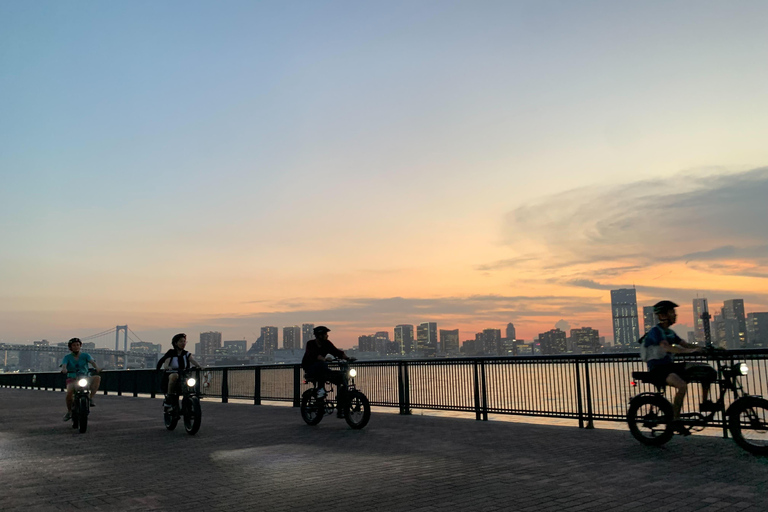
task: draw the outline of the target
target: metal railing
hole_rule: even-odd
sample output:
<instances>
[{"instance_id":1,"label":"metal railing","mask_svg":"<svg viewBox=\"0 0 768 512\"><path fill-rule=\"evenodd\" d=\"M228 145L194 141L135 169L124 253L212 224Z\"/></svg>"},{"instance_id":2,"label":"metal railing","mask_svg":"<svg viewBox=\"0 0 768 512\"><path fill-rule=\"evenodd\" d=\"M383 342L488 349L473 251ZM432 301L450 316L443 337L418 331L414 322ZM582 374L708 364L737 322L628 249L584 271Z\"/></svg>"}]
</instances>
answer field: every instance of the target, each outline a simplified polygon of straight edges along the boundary
<instances>
[{"instance_id":1,"label":"metal railing","mask_svg":"<svg viewBox=\"0 0 768 512\"><path fill-rule=\"evenodd\" d=\"M358 372L355 382L374 406L399 408L400 414L410 414L412 409L426 409L473 412L477 420L487 420L489 414L521 415L575 419L581 427L591 428L594 421L624 421L628 403L631 397L643 391L652 391L652 386L638 383L638 387L630 386L632 372L646 369L636 353L617 354L400 360L392 361L358 361L353 364ZM298 407L302 392L311 386L305 383L300 365L281 365L210 367L200 371L198 384L201 395L227 402L231 399L252 400L254 404L270 401L289 402ZM102 371L101 392L122 395L160 395L160 373L154 370ZM740 380L746 393L768 396L768 349L725 351L720 357L748 363L751 371ZM61 373L0 374L0 386L8 387L64 390L66 380ZM685 409L694 410L700 398L700 386L691 383ZM705 357L688 356L677 360L708 362ZM711 424L723 426L722 419Z\"/></svg>"}]
</instances>

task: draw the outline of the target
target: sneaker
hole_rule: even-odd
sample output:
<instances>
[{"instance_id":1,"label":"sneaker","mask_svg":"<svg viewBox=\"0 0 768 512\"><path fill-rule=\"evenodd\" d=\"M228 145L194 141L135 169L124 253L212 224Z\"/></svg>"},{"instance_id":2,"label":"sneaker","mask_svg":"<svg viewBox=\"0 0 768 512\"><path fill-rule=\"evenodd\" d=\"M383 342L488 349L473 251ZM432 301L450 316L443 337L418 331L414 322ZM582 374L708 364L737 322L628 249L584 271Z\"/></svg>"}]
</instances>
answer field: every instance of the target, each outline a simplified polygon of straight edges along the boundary
<instances>
[{"instance_id":1,"label":"sneaker","mask_svg":"<svg viewBox=\"0 0 768 512\"><path fill-rule=\"evenodd\" d=\"M327 393L324 387L317 390L317 398L320 399L324 398L325 397Z\"/></svg>"},{"instance_id":2,"label":"sneaker","mask_svg":"<svg viewBox=\"0 0 768 512\"><path fill-rule=\"evenodd\" d=\"M689 429L678 420L679 421L673 421L671 425L673 429L674 432L683 436L689 436L691 433Z\"/></svg>"},{"instance_id":3,"label":"sneaker","mask_svg":"<svg viewBox=\"0 0 768 512\"><path fill-rule=\"evenodd\" d=\"M339 409L337 413L337 418L341 419L345 418L345 414L343 410Z\"/></svg>"},{"instance_id":4,"label":"sneaker","mask_svg":"<svg viewBox=\"0 0 768 512\"><path fill-rule=\"evenodd\" d=\"M94 400L92 399L90 399L89 402L90 407L94 407L95 405Z\"/></svg>"},{"instance_id":5,"label":"sneaker","mask_svg":"<svg viewBox=\"0 0 768 512\"><path fill-rule=\"evenodd\" d=\"M710 400L709 400L702 402L700 405L700 411L705 412L715 412L719 410L720 408L718 405Z\"/></svg>"},{"instance_id":6,"label":"sneaker","mask_svg":"<svg viewBox=\"0 0 768 512\"><path fill-rule=\"evenodd\" d=\"M71 411L69 411L64 415L63 420L64 421L68 421L71 419L72 415Z\"/></svg>"}]
</instances>

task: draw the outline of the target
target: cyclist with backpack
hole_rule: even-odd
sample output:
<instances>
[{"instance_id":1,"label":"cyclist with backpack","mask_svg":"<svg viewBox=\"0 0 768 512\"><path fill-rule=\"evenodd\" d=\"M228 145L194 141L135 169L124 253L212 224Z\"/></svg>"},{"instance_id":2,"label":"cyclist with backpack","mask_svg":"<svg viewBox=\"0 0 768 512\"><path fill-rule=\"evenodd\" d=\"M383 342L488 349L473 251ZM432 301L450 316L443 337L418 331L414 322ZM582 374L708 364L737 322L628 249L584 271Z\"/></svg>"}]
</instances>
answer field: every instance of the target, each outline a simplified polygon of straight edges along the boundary
<instances>
[{"instance_id":1,"label":"cyclist with backpack","mask_svg":"<svg viewBox=\"0 0 768 512\"><path fill-rule=\"evenodd\" d=\"M673 418L675 431L684 435L689 435L688 429L679 422L681 409L686 395L688 382L700 382L702 386L702 402L699 409L703 412L717 411L717 405L709 399L710 386L717 379L717 373L711 366L700 363L674 363L674 354L689 354L701 352L702 348L692 346L684 341L670 328L676 321L677 315L675 309L678 305L668 300L663 300L653 306L654 312L659 317L659 323L641 338L641 355L643 360L647 362L648 369L654 384L662 388L667 384L675 387L676 391L673 403Z\"/></svg>"},{"instance_id":2,"label":"cyclist with backpack","mask_svg":"<svg viewBox=\"0 0 768 512\"><path fill-rule=\"evenodd\" d=\"M172 341L173 348L164 354L157 364L157 370L161 369L165 370L161 384L164 391L166 391L165 399L163 403L164 409L169 409L178 405L178 401L177 384L179 377L183 371L193 366L199 369L202 368L193 357L191 353L185 350L187 339L185 333L180 333L173 336Z\"/></svg>"}]
</instances>

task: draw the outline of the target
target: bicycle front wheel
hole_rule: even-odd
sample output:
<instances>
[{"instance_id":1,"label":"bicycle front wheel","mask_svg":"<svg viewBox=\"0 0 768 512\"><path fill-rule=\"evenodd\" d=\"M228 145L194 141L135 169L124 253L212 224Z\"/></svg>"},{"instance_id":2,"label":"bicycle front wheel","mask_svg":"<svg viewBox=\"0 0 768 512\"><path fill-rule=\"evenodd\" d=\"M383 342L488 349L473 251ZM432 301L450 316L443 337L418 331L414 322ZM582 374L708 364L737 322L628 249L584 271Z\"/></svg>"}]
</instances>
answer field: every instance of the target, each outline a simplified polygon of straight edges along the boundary
<instances>
[{"instance_id":1,"label":"bicycle front wheel","mask_svg":"<svg viewBox=\"0 0 768 512\"><path fill-rule=\"evenodd\" d=\"M768 455L768 400L756 397L747 397L739 400L734 404L729 412L729 428L735 442L743 449L757 455Z\"/></svg>"},{"instance_id":2,"label":"bicycle front wheel","mask_svg":"<svg viewBox=\"0 0 768 512\"><path fill-rule=\"evenodd\" d=\"M195 395L184 400L184 426L188 434L193 435L197 433L201 424L201 409L199 400Z\"/></svg>"},{"instance_id":3,"label":"bicycle front wheel","mask_svg":"<svg viewBox=\"0 0 768 512\"><path fill-rule=\"evenodd\" d=\"M354 391L349 394L347 407L345 407L345 419L349 426L354 429L361 429L366 426L370 419L371 414L371 410L369 402L366 396L362 393L358 391Z\"/></svg>"}]
</instances>

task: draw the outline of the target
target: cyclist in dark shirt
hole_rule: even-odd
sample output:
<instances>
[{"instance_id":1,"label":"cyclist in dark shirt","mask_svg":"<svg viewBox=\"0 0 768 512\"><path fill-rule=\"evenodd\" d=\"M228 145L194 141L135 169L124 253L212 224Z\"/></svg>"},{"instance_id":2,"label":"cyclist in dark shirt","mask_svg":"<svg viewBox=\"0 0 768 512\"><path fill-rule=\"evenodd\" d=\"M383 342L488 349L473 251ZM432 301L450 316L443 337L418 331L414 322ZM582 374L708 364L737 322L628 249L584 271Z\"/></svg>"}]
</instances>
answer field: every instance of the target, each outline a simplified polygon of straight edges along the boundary
<instances>
[{"instance_id":1,"label":"cyclist in dark shirt","mask_svg":"<svg viewBox=\"0 0 768 512\"><path fill-rule=\"evenodd\" d=\"M328 333L330 329L324 326L318 326L313 329L315 339L308 341L305 349L305 353L302 360L302 367L307 375L308 380L323 382L329 382L337 386L339 403L344 399L345 388L342 372L330 370L326 361L326 356L330 354L340 359L351 360L343 351L337 348L328 338ZM338 413L339 417L343 417L343 408L339 406ZM318 390L318 397L324 396L324 389Z\"/></svg>"}]
</instances>

